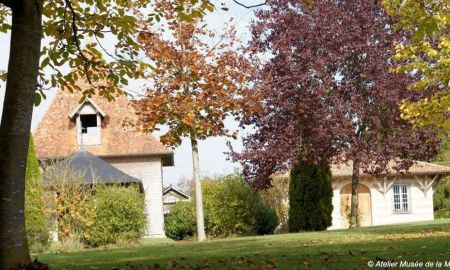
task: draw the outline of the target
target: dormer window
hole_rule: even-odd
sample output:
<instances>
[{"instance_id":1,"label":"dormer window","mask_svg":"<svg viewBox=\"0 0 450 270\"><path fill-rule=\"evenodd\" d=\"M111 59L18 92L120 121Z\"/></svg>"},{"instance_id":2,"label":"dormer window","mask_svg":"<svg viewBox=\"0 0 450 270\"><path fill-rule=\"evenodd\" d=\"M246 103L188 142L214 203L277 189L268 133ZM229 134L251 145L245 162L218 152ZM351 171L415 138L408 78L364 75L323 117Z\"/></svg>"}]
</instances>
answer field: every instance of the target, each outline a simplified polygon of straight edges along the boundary
<instances>
[{"instance_id":1,"label":"dormer window","mask_svg":"<svg viewBox=\"0 0 450 270\"><path fill-rule=\"evenodd\" d=\"M89 99L82 103L68 116L76 121L77 130L77 134L78 144L80 145L82 144L88 146L101 145L101 122L103 117L104 119L105 114L93 101Z\"/></svg>"},{"instance_id":2,"label":"dormer window","mask_svg":"<svg viewBox=\"0 0 450 270\"><path fill-rule=\"evenodd\" d=\"M81 133L83 134L87 134L92 132L93 131L98 127L97 118L97 114L87 114L85 115L80 115L81 129Z\"/></svg>"}]
</instances>

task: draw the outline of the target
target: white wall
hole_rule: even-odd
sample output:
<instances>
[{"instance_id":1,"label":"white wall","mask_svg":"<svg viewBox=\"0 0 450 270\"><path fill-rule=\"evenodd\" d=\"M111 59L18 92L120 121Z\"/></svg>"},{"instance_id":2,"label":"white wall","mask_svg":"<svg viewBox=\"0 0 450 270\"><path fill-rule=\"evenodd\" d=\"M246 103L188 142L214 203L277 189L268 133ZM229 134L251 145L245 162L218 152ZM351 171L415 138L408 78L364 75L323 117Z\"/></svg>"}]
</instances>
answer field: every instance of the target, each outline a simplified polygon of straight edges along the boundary
<instances>
[{"instance_id":1,"label":"white wall","mask_svg":"<svg viewBox=\"0 0 450 270\"><path fill-rule=\"evenodd\" d=\"M360 183L365 185L370 189L372 210L372 225L380 225L430 220L434 220L433 203L433 190L431 187L425 194L420 188L418 180L413 177L408 178L400 178L388 179L386 183L405 184L409 185L410 195L410 213L402 214L396 214L393 210L393 189L391 185L385 194L379 189L374 180L369 178L360 180ZM341 229L340 199L340 190L347 184L351 183L351 179L333 179L333 200L332 225L327 229Z\"/></svg>"},{"instance_id":2,"label":"white wall","mask_svg":"<svg viewBox=\"0 0 450 270\"><path fill-rule=\"evenodd\" d=\"M106 161L120 170L142 181L145 194L145 198L147 218L148 219L147 226L146 236L151 237L165 237L164 228L163 201L162 191L163 191L162 167L161 158L157 157L116 157L112 158L102 158Z\"/></svg>"}]
</instances>

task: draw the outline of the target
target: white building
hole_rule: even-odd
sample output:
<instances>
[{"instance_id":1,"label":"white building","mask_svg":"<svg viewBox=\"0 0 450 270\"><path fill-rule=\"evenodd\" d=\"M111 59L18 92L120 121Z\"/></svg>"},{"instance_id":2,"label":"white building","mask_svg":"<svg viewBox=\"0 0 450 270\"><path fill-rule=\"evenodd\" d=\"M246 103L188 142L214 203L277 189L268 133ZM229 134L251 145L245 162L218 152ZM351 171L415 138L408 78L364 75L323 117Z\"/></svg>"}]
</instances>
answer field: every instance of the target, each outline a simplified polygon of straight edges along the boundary
<instances>
[{"instance_id":1,"label":"white building","mask_svg":"<svg viewBox=\"0 0 450 270\"><path fill-rule=\"evenodd\" d=\"M79 150L81 143L86 150L100 158L127 174L142 181L145 194L146 208L148 220L148 230L145 234L150 237L165 237L164 229L163 200L162 196L163 184L162 166L173 166L173 153L162 145L155 136L141 133L127 124L135 119L134 111L128 99L124 96L118 96L115 101L108 102L105 98L95 96L80 104L80 94L59 90L52 103L37 128L34 134L37 156L41 162L68 157Z\"/></svg>"},{"instance_id":2,"label":"white building","mask_svg":"<svg viewBox=\"0 0 450 270\"><path fill-rule=\"evenodd\" d=\"M188 201L192 199L192 197L184 192L180 189L172 186L171 184L169 187L164 188L163 193L163 197L164 215L165 215L169 214L172 207L176 204L183 201Z\"/></svg>"},{"instance_id":3,"label":"white building","mask_svg":"<svg viewBox=\"0 0 450 270\"><path fill-rule=\"evenodd\" d=\"M432 220L434 219L433 204L433 189L438 182L446 175L450 175L450 168L429 163L423 162L416 162L406 173L398 173L391 169L386 176L377 178L361 172L361 179L358 188L359 197L358 195L360 226L366 226L379 225ZM341 164L337 165L333 165L331 169L333 177L332 183L333 189L333 201L332 226L328 229L348 228L348 213L350 209L351 199L351 184L352 168L351 164ZM391 162L389 168L395 165Z\"/></svg>"}]
</instances>

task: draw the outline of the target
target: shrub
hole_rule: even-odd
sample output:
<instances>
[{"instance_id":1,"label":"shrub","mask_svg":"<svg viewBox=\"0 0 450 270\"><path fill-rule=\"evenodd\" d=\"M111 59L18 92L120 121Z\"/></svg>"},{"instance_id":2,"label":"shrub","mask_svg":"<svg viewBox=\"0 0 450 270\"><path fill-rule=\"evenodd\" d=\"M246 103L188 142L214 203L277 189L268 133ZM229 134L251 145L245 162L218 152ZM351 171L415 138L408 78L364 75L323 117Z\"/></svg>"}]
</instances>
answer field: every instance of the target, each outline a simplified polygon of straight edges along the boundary
<instances>
[{"instance_id":1,"label":"shrub","mask_svg":"<svg viewBox=\"0 0 450 270\"><path fill-rule=\"evenodd\" d=\"M290 204L288 226L290 232L307 231L315 231L324 230L331 225L332 219L331 215L333 210L332 201L333 193L331 183L331 175L330 171L322 167L304 162L299 159L297 164L292 168L290 175L289 202Z\"/></svg>"},{"instance_id":2,"label":"shrub","mask_svg":"<svg viewBox=\"0 0 450 270\"><path fill-rule=\"evenodd\" d=\"M45 213L45 207L43 201L44 192L41 175L40 176L39 164L35 152L33 139L31 135L30 137L26 169L25 186L25 223L27 240L31 252L43 252L49 245L50 236L48 222Z\"/></svg>"},{"instance_id":3,"label":"shrub","mask_svg":"<svg viewBox=\"0 0 450 270\"><path fill-rule=\"evenodd\" d=\"M436 187L436 189L434 193L433 201L434 205L435 215L436 218L450 218L450 177L447 177L442 180Z\"/></svg>"},{"instance_id":4,"label":"shrub","mask_svg":"<svg viewBox=\"0 0 450 270\"><path fill-rule=\"evenodd\" d=\"M203 180L203 197L206 233L212 237L224 237L246 233L247 234L269 234L273 232L278 223L278 218L275 210L271 207L265 205L262 201L259 193L254 193L241 176L237 174L228 175ZM175 240L181 240L195 235L196 231L195 202L193 201L177 203L171 210L170 214L166 217L165 224L166 235Z\"/></svg>"},{"instance_id":5,"label":"shrub","mask_svg":"<svg viewBox=\"0 0 450 270\"><path fill-rule=\"evenodd\" d=\"M84 172L71 170L69 166L63 166L56 169L56 167L49 167L44 173L46 197L46 212L53 222L54 227L53 230L57 231L60 240L69 243L79 241L84 238L84 233L85 227L94 224L96 212L95 205L92 204L92 197L95 185L86 185L83 178Z\"/></svg>"},{"instance_id":6,"label":"shrub","mask_svg":"<svg viewBox=\"0 0 450 270\"><path fill-rule=\"evenodd\" d=\"M203 192L205 215L205 226L209 235L214 237L223 236L228 236L234 234L239 234L253 231L256 224L256 217L258 213L258 209L263 206L260 196L251 190L250 186L245 182L242 176L236 174L232 174L212 179L208 179L203 182Z\"/></svg>"},{"instance_id":7,"label":"shrub","mask_svg":"<svg viewBox=\"0 0 450 270\"><path fill-rule=\"evenodd\" d=\"M92 246L98 246L103 245L137 241L143 236L145 232L146 218L144 210L144 196L140 192L137 186L113 186L97 185L95 192L89 203L95 206L95 222L87 225L83 234L86 242Z\"/></svg>"},{"instance_id":8,"label":"shrub","mask_svg":"<svg viewBox=\"0 0 450 270\"><path fill-rule=\"evenodd\" d=\"M255 232L260 235L262 235L273 234L273 233L275 229L279 224L279 219L278 217L275 209L269 206L262 206L264 207L260 208L259 212L256 217L256 221Z\"/></svg>"},{"instance_id":9,"label":"shrub","mask_svg":"<svg viewBox=\"0 0 450 270\"><path fill-rule=\"evenodd\" d=\"M180 202L175 205L171 208L170 213L165 219L165 230L166 236L172 239L177 240L181 240L195 236L196 231L196 227L195 204L193 200L188 202Z\"/></svg>"},{"instance_id":10,"label":"shrub","mask_svg":"<svg viewBox=\"0 0 450 270\"><path fill-rule=\"evenodd\" d=\"M289 178L281 176L276 176L272 178L271 185L272 185L269 189L258 191L264 203L274 208L279 219L279 228L277 228L277 232L280 233L287 232L288 215L289 205Z\"/></svg>"}]
</instances>

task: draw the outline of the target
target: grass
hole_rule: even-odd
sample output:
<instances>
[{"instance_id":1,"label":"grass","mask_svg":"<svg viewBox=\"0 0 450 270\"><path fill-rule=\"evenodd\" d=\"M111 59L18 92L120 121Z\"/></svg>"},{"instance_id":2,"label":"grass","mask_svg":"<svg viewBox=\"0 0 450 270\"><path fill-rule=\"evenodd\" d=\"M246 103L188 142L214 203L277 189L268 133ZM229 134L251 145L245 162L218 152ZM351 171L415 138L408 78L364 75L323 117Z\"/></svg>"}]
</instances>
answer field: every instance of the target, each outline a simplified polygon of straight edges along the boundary
<instances>
[{"instance_id":1,"label":"grass","mask_svg":"<svg viewBox=\"0 0 450 270\"><path fill-rule=\"evenodd\" d=\"M381 226L351 230L342 230L253 237L246 237L218 240L201 243L181 243L168 240L144 240L143 246L127 248L115 248L106 250L94 249L85 250L80 252L36 255L39 260L50 265L54 269L235 269L365 269L369 260L375 261L390 260L416 262L439 261L443 263L450 260L450 218L432 221L388 226Z\"/></svg>"}]
</instances>

